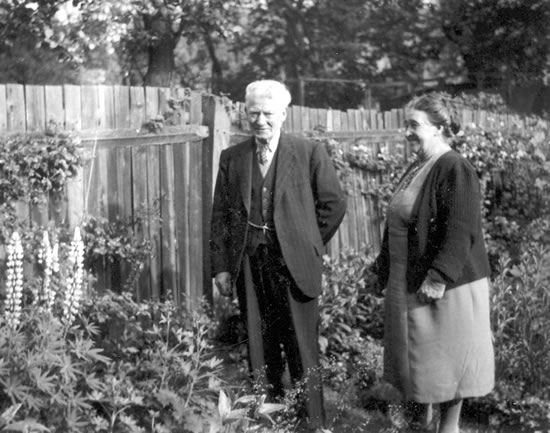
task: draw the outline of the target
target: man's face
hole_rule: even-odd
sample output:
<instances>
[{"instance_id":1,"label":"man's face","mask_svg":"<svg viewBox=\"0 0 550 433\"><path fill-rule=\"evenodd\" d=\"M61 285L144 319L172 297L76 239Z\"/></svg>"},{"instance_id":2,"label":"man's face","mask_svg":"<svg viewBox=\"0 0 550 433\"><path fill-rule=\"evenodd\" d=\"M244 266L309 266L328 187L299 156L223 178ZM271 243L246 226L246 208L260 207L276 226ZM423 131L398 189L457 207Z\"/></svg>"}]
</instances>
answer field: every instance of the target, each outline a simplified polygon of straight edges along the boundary
<instances>
[{"instance_id":1,"label":"man's face","mask_svg":"<svg viewBox=\"0 0 550 433\"><path fill-rule=\"evenodd\" d=\"M247 105L247 116L254 135L258 141L265 143L269 141L274 135L279 132L286 117L286 108L279 101L259 96L253 96L249 101Z\"/></svg>"}]
</instances>

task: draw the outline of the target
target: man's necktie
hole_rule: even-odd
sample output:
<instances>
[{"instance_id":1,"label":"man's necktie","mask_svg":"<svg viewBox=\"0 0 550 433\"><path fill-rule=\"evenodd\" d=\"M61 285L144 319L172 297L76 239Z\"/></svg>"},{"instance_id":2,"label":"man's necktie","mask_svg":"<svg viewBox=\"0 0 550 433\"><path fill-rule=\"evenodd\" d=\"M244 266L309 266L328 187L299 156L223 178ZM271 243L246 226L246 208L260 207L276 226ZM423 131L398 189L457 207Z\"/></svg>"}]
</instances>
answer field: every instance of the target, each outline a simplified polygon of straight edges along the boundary
<instances>
[{"instance_id":1,"label":"man's necktie","mask_svg":"<svg viewBox=\"0 0 550 433\"><path fill-rule=\"evenodd\" d=\"M262 145L258 144L257 152L258 158L259 163L262 165L266 164L268 157L267 153L269 150L269 146L267 145Z\"/></svg>"}]
</instances>

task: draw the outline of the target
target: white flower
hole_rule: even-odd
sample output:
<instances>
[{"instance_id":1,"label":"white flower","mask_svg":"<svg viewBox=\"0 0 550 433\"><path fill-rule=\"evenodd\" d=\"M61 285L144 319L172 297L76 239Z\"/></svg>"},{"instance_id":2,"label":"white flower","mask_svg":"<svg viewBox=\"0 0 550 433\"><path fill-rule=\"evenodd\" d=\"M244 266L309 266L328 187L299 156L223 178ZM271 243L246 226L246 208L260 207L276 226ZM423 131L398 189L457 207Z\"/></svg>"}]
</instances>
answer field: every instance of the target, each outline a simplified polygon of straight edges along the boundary
<instances>
[{"instance_id":1,"label":"white flower","mask_svg":"<svg viewBox=\"0 0 550 433\"><path fill-rule=\"evenodd\" d=\"M7 256L6 285L6 295L4 307L6 320L10 326L15 327L20 323L22 295L23 291L23 249L20 237L16 230L12 235L6 249Z\"/></svg>"},{"instance_id":2,"label":"white flower","mask_svg":"<svg viewBox=\"0 0 550 433\"><path fill-rule=\"evenodd\" d=\"M83 273L84 245L81 236L80 229L76 227L70 247L68 260L70 265L69 270L69 274L67 277L67 292L64 300L63 313L63 320L70 324L74 319L79 310L83 294L82 286L83 284Z\"/></svg>"}]
</instances>

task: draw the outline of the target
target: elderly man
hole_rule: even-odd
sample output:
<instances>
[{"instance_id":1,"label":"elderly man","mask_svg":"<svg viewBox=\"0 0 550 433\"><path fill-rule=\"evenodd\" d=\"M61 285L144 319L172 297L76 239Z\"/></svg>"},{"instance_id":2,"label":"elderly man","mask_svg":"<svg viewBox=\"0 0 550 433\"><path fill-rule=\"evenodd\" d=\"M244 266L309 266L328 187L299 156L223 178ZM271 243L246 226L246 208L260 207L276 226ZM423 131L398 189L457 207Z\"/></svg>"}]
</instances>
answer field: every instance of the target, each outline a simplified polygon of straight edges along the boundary
<instances>
[{"instance_id":1,"label":"elderly man","mask_svg":"<svg viewBox=\"0 0 550 433\"><path fill-rule=\"evenodd\" d=\"M257 377L267 382L270 397L277 399L283 395L282 377L286 359L292 382L305 382L303 401L304 424L309 432L320 429L324 423L322 388L319 377L318 326L319 319L317 298L321 291L322 258L323 248L336 231L345 214L346 200L330 158L321 143L280 133L292 95L283 84L272 80L261 80L250 83L246 89L246 106L253 137L225 150L221 154L213 204L211 248L213 277L221 294L229 296L235 286L241 311L247 325L250 368Z\"/></svg>"}]
</instances>

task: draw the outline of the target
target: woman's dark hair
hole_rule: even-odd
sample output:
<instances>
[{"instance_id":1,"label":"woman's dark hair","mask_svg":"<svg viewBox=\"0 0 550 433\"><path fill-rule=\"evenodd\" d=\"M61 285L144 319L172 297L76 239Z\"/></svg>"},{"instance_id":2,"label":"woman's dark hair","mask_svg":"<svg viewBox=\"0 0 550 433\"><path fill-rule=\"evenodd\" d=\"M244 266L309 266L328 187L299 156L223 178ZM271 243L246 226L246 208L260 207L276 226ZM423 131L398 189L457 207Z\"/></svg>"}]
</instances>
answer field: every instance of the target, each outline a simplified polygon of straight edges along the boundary
<instances>
[{"instance_id":1,"label":"woman's dark hair","mask_svg":"<svg viewBox=\"0 0 550 433\"><path fill-rule=\"evenodd\" d=\"M430 122L437 127L442 127L444 136L450 138L457 134L460 130L460 125L456 119L456 114L448 98L441 94L436 92L432 92L415 97L406 105L405 110L415 110L425 112Z\"/></svg>"}]
</instances>

